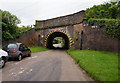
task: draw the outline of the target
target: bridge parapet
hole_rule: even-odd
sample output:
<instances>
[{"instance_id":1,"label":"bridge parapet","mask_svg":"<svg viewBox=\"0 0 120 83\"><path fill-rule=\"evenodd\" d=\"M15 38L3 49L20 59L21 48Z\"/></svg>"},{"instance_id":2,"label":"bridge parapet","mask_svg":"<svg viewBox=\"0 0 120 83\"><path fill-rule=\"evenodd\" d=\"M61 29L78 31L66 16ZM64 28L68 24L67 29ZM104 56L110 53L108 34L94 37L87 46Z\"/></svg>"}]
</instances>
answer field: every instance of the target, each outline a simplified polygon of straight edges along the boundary
<instances>
[{"instance_id":1,"label":"bridge parapet","mask_svg":"<svg viewBox=\"0 0 120 83\"><path fill-rule=\"evenodd\" d=\"M34 25L38 28L42 28L51 27L55 27L64 26L77 24L82 22L82 19L85 15L85 11L81 11L70 15L58 17L56 18L45 20L36 20L36 25Z\"/></svg>"}]
</instances>

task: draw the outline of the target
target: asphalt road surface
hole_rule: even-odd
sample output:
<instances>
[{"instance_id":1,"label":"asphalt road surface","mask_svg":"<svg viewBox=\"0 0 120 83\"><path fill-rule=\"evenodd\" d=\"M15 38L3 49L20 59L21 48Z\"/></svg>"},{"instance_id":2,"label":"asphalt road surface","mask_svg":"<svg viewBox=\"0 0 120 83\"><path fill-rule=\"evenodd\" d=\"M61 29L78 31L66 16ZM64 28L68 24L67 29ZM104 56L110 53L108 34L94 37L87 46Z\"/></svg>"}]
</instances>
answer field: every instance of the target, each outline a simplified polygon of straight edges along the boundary
<instances>
[{"instance_id":1,"label":"asphalt road surface","mask_svg":"<svg viewBox=\"0 0 120 83\"><path fill-rule=\"evenodd\" d=\"M85 73L86 72L77 66L79 65L75 64L75 61L64 51L60 50L48 50L48 51L36 53L33 53L31 57L27 57L23 59L20 61L11 61L7 62L5 66L2 70L2 80L5 81L94 81Z\"/></svg>"}]
</instances>

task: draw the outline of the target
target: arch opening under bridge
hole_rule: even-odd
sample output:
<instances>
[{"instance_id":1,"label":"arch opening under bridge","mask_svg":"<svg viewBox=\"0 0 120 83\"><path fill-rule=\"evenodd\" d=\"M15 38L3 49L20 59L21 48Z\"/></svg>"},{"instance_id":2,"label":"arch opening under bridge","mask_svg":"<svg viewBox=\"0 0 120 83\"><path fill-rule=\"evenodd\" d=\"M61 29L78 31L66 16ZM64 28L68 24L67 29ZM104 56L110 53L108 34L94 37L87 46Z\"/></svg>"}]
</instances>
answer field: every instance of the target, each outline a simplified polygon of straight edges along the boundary
<instances>
[{"instance_id":1,"label":"arch opening under bridge","mask_svg":"<svg viewBox=\"0 0 120 83\"><path fill-rule=\"evenodd\" d=\"M69 49L73 42L71 37L67 34L65 33L67 32L61 31L53 31L51 32L47 35L47 36L45 40L45 47L51 49ZM60 47L55 47L53 44L53 40L57 37L61 37L64 41L64 46Z\"/></svg>"}]
</instances>

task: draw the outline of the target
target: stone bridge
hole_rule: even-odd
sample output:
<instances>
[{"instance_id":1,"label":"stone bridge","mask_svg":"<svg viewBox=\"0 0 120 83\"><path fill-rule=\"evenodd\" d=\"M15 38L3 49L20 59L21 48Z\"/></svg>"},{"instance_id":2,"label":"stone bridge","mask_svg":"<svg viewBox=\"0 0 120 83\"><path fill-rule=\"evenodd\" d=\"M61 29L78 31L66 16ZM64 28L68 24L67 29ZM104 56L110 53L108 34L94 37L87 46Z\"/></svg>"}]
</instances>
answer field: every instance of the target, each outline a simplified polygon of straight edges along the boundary
<instances>
[{"instance_id":1,"label":"stone bridge","mask_svg":"<svg viewBox=\"0 0 120 83\"><path fill-rule=\"evenodd\" d=\"M21 42L27 45L28 46L40 46L49 48L53 48L53 46L52 42L55 37L61 37L65 39L65 49L81 49L97 50L108 51L120 53L120 48L119 44L120 40L116 39L105 33L106 29L105 27L93 26L85 25L82 20L82 19L85 15L85 11L81 11L70 15L58 17L56 18L45 20L36 20L35 28L32 29L26 32L18 38L14 39L15 40L3 41L2 43L4 47L5 45L5 44L17 42Z\"/></svg>"},{"instance_id":2,"label":"stone bridge","mask_svg":"<svg viewBox=\"0 0 120 83\"><path fill-rule=\"evenodd\" d=\"M82 46L80 42L83 42L79 40L82 40L80 39L82 31L82 18L84 17L85 13L84 11L80 11L80 12L69 15L56 18L45 20L40 21L36 20L36 26L35 26L39 31L39 37L38 35L39 39L38 37L39 41L39 45L42 46L49 48L54 48L52 42L55 37L61 37L65 39L65 47L63 48L67 49L71 48L69 49L76 48ZM76 25L77 26L78 24L79 28L78 26L79 29L77 29ZM77 47L74 45L77 44Z\"/></svg>"}]
</instances>

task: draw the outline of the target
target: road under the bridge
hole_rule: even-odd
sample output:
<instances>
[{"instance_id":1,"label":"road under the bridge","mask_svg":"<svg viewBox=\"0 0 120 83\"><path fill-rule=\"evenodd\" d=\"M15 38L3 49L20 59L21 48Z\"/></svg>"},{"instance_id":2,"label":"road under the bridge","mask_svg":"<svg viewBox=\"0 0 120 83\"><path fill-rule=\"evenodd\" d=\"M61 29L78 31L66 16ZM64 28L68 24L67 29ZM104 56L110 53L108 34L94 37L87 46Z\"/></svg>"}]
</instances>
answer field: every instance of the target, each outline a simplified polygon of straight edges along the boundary
<instances>
[{"instance_id":1,"label":"road under the bridge","mask_svg":"<svg viewBox=\"0 0 120 83\"><path fill-rule=\"evenodd\" d=\"M64 47L60 48L61 49L69 49L69 39L67 35L63 33L59 32L55 32L53 33L47 38L47 42L46 47L50 49L57 49L53 46L53 42L54 38L58 37L62 37L65 41L65 43ZM58 47L58 49L59 49L59 48Z\"/></svg>"}]
</instances>

